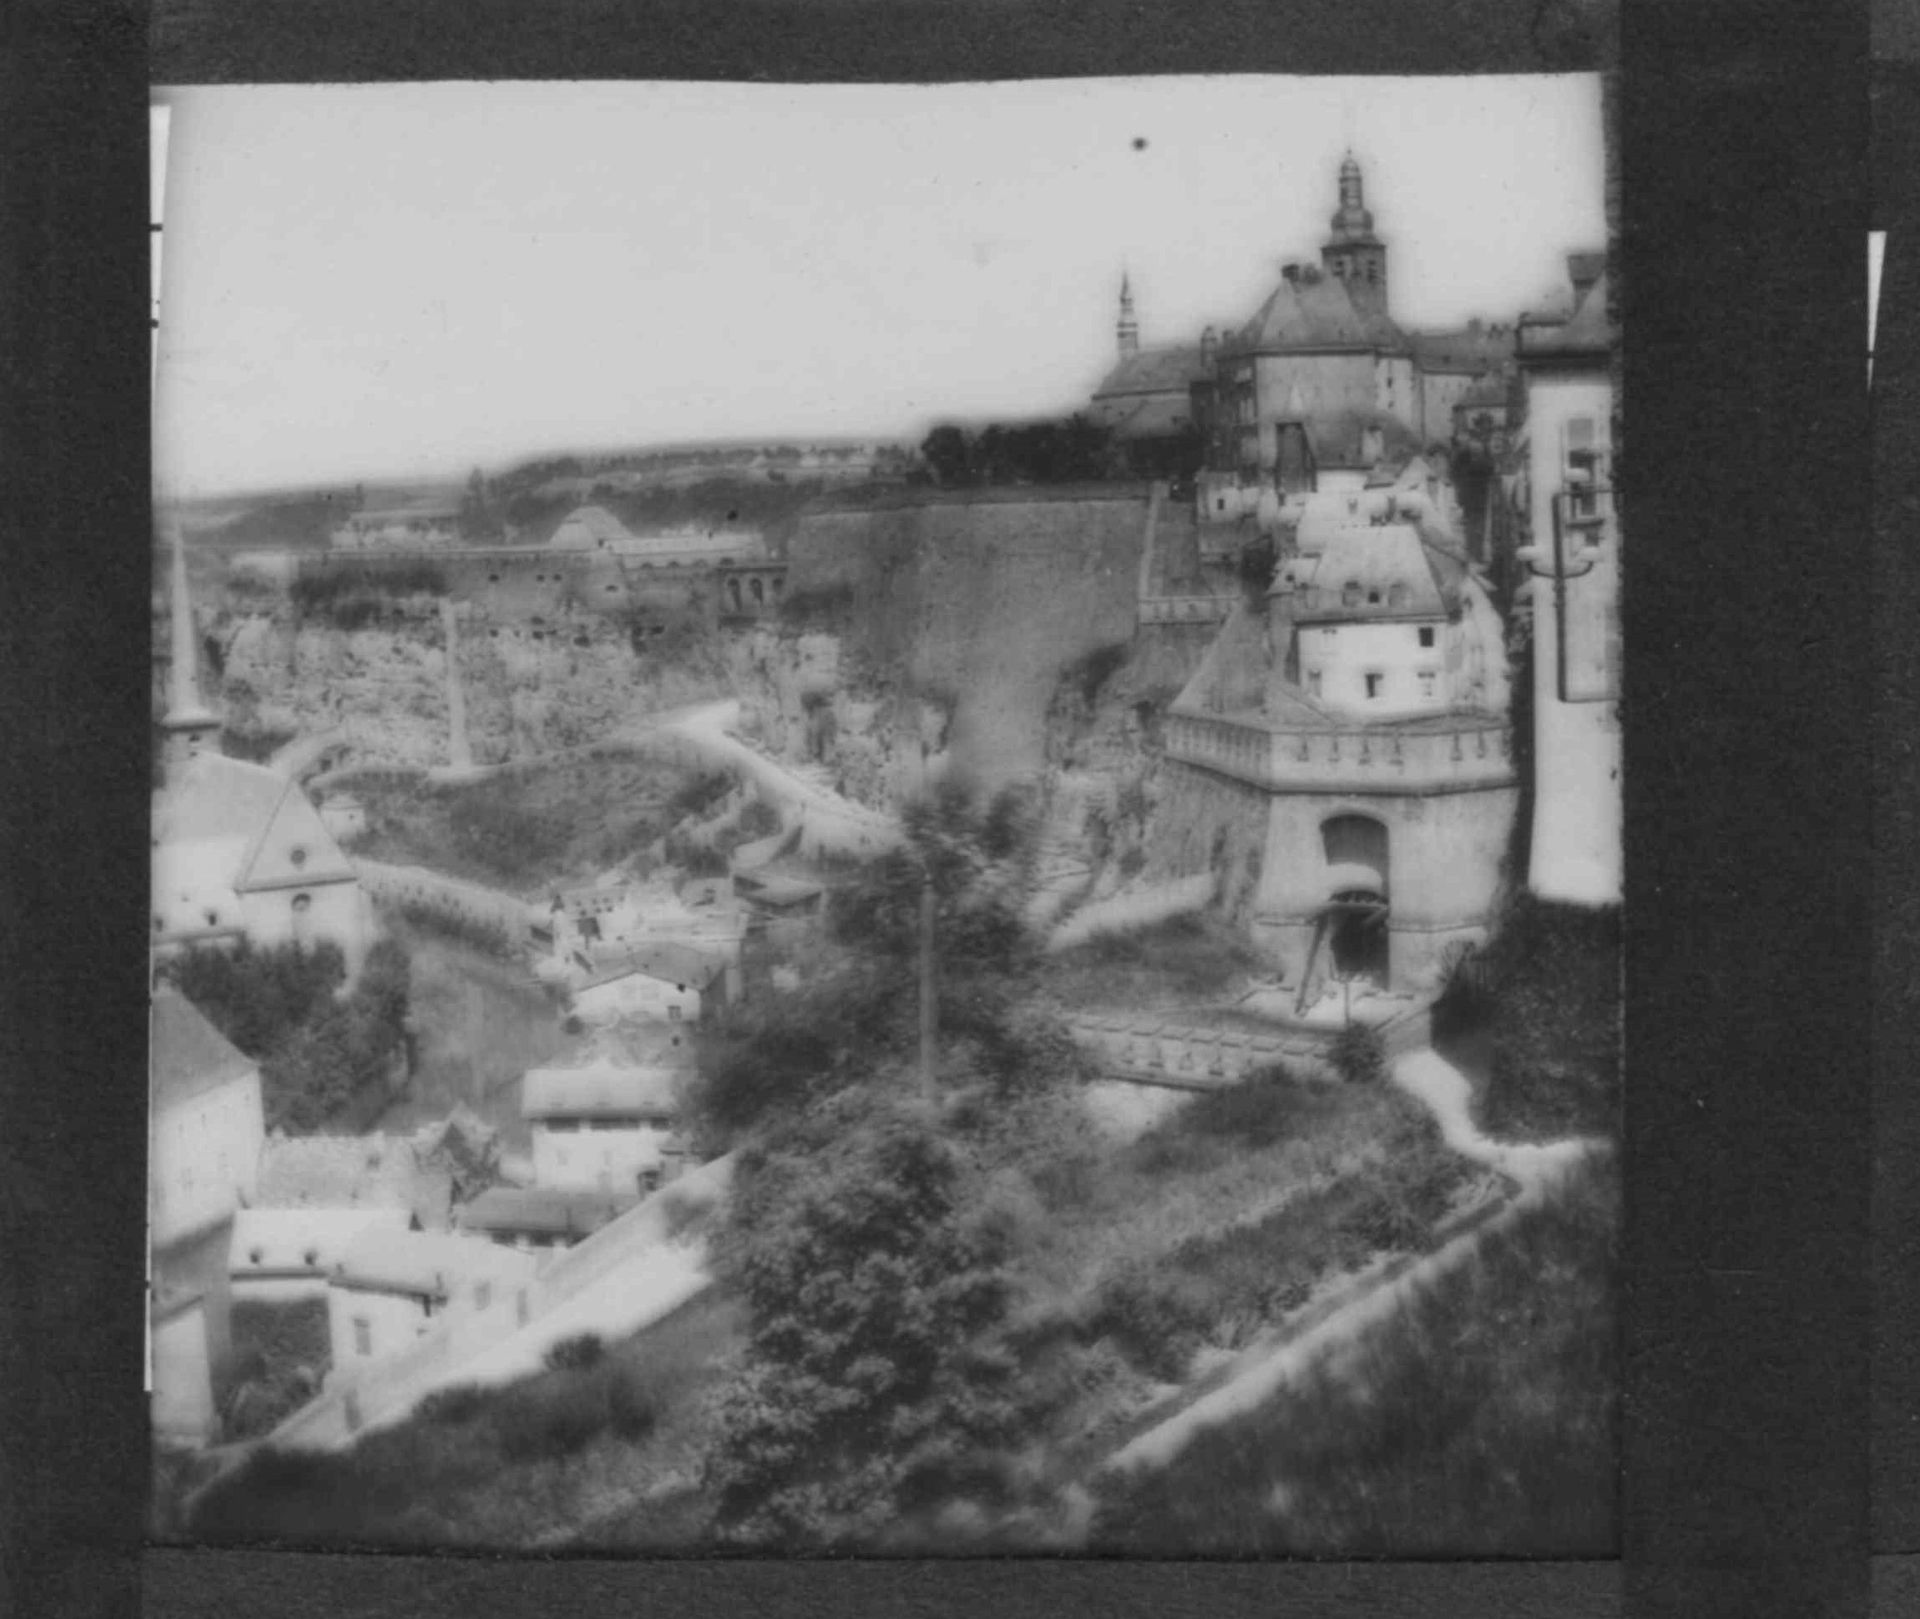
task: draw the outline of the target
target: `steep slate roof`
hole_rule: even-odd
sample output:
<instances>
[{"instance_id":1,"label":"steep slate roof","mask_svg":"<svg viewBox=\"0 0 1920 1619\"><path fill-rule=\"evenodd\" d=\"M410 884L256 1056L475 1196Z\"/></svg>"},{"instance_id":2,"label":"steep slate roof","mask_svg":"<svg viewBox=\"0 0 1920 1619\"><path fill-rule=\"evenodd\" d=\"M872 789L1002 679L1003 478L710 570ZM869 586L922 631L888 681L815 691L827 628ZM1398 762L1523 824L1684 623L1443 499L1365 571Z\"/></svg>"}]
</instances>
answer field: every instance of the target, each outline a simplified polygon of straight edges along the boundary
<instances>
[{"instance_id":1,"label":"steep slate roof","mask_svg":"<svg viewBox=\"0 0 1920 1619\"><path fill-rule=\"evenodd\" d=\"M501 1187L490 1189L463 1206L460 1217L461 1229L513 1233L585 1237L639 1203L638 1195L618 1195L587 1191L568 1192L550 1189Z\"/></svg>"},{"instance_id":2,"label":"steep slate roof","mask_svg":"<svg viewBox=\"0 0 1920 1619\"><path fill-rule=\"evenodd\" d=\"M1183 400L1191 382L1205 378L1208 373L1201 363L1199 348L1195 345L1144 349L1123 359L1101 380L1092 397L1097 402L1128 396L1159 394L1178 394Z\"/></svg>"},{"instance_id":3,"label":"steep slate roof","mask_svg":"<svg viewBox=\"0 0 1920 1619\"><path fill-rule=\"evenodd\" d=\"M725 970L725 960L698 947L668 940L639 939L622 943L601 954L595 971L578 982L576 992L597 987L637 973L660 982L702 991Z\"/></svg>"},{"instance_id":4,"label":"steep slate roof","mask_svg":"<svg viewBox=\"0 0 1920 1619\"><path fill-rule=\"evenodd\" d=\"M215 912L214 928L238 929L238 895L257 876L268 882L278 877L313 885L354 880L354 870L295 781L256 764L208 752L190 760L152 800L153 906L167 933L198 932L204 912ZM296 869L284 857L294 843L308 851L308 863Z\"/></svg>"},{"instance_id":5,"label":"steep slate roof","mask_svg":"<svg viewBox=\"0 0 1920 1619\"><path fill-rule=\"evenodd\" d=\"M1444 618L1459 611L1467 568L1463 558L1426 542L1416 526L1406 522L1348 524L1331 531L1293 614L1298 622L1347 622L1374 619ZM1349 586L1358 586L1359 604L1348 602Z\"/></svg>"},{"instance_id":6,"label":"steep slate roof","mask_svg":"<svg viewBox=\"0 0 1920 1619\"><path fill-rule=\"evenodd\" d=\"M1122 440L1173 437L1192 428L1192 413L1189 395L1183 391L1177 395L1158 395L1141 398L1137 402L1115 401L1101 414L1104 423Z\"/></svg>"},{"instance_id":7,"label":"steep slate roof","mask_svg":"<svg viewBox=\"0 0 1920 1619\"><path fill-rule=\"evenodd\" d=\"M1511 358L1515 347L1515 332L1511 325L1483 326L1411 333L1409 339L1416 362L1423 371L1480 373L1497 368Z\"/></svg>"},{"instance_id":8,"label":"steep slate roof","mask_svg":"<svg viewBox=\"0 0 1920 1619\"><path fill-rule=\"evenodd\" d=\"M1574 308L1568 309L1572 299L1563 293L1554 298L1547 311L1527 316L1521 324L1519 353L1524 357L1531 355L1603 355L1611 351L1618 332L1608 313L1609 277L1603 271Z\"/></svg>"},{"instance_id":9,"label":"steep slate roof","mask_svg":"<svg viewBox=\"0 0 1920 1619\"><path fill-rule=\"evenodd\" d=\"M1616 332L1608 313L1608 277L1603 271L1592 286L1561 334L1562 347L1585 350L1604 351L1612 347Z\"/></svg>"},{"instance_id":10,"label":"steep slate roof","mask_svg":"<svg viewBox=\"0 0 1920 1619\"><path fill-rule=\"evenodd\" d=\"M1408 339L1386 315L1356 308L1343 281L1331 275L1303 275L1295 280L1282 279L1254 316L1230 341L1238 352L1319 351L1329 349L1372 349L1395 353L1408 353Z\"/></svg>"},{"instance_id":11,"label":"steep slate roof","mask_svg":"<svg viewBox=\"0 0 1920 1619\"><path fill-rule=\"evenodd\" d=\"M1312 414L1304 419L1318 468L1370 470L1382 462L1398 466L1421 450L1419 438L1397 415L1377 410L1350 410ZM1364 456L1365 435L1368 428L1379 429L1381 450L1377 459Z\"/></svg>"},{"instance_id":12,"label":"steep slate roof","mask_svg":"<svg viewBox=\"0 0 1920 1619\"><path fill-rule=\"evenodd\" d=\"M158 1110L184 1102L233 1081L257 1074L257 1064L234 1047L191 1002L169 983L157 986L151 1002L151 1075L153 1107Z\"/></svg>"},{"instance_id":13,"label":"steep slate roof","mask_svg":"<svg viewBox=\"0 0 1920 1619\"><path fill-rule=\"evenodd\" d=\"M203 753L187 763L154 800L153 835L163 844L238 840L243 849L253 843L292 785L288 778L259 765L213 753Z\"/></svg>"}]
</instances>

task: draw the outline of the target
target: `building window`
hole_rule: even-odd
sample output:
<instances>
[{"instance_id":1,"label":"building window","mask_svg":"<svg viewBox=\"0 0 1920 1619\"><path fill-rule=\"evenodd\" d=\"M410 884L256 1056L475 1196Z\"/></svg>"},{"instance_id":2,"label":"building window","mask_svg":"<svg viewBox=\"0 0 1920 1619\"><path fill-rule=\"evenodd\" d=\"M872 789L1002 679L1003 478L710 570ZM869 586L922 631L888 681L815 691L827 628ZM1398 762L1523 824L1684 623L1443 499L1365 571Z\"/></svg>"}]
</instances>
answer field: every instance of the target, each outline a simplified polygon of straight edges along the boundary
<instances>
[{"instance_id":1,"label":"building window","mask_svg":"<svg viewBox=\"0 0 1920 1619\"><path fill-rule=\"evenodd\" d=\"M668 1016L670 1021L677 1022L681 1020L682 1014L682 1008L677 1005L670 1005L668 1009Z\"/></svg>"},{"instance_id":2,"label":"building window","mask_svg":"<svg viewBox=\"0 0 1920 1619\"><path fill-rule=\"evenodd\" d=\"M1420 693L1423 698L1431 698L1435 691L1435 673L1431 671L1420 671L1418 675L1420 687Z\"/></svg>"},{"instance_id":3,"label":"building window","mask_svg":"<svg viewBox=\"0 0 1920 1619\"><path fill-rule=\"evenodd\" d=\"M304 913L310 909L312 898L310 894L303 892L295 896L292 902L292 908L295 913Z\"/></svg>"},{"instance_id":4,"label":"building window","mask_svg":"<svg viewBox=\"0 0 1920 1619\"><path fill-rule=\"evenodd\" d=\"M297 868L304 867L308 858L308 850L303 846L296 845L289 851L289 858L293 866Z\"/></svg>"},{"instance_id":5,"label":"building window","mask_svg":"<svg viewBox=\"0 0 1920 1619\"><path fill-rule=\"evenodd\" d=\"M1321 670L1316 669L1308 671L1307 677L1307 688L1309 696L1318 698L1321 694L1322 686Z\"/></svg>"},{"instance_id":6,"label":"building window","mask_svg":"<svg viewBox=\"0 0 1920 1619\"><path fill-rule=\"evenodd\" d=\"M1432 648L1435 643L1435 632L1432 626L1421 626L1418 631L1418 644L1423 648Z\"/></svg>"},{"instance_id":7,"label":"building window","mask_svg":"<svg viewBox=\"0 0 1920 1619\"><path fill-rule=\"evenodd\" d=\"M1377 699L1381 694L1383 678L1382 673L1375 671L1369 671L1364 674L1365 694L1368 699Z\"/></svg>"},{"instance_id":8,"label":"building window","mask_svg":"<svg viewBox=\"0 0 1920 1619\"><path fill-rule=\"evenodd\" d=\"M370 1319L364 1317L356 1317L353 1321L355 1352L359 1357L365 1358L370 1356L372 1351Z\"/></svg>"}]
</instances>

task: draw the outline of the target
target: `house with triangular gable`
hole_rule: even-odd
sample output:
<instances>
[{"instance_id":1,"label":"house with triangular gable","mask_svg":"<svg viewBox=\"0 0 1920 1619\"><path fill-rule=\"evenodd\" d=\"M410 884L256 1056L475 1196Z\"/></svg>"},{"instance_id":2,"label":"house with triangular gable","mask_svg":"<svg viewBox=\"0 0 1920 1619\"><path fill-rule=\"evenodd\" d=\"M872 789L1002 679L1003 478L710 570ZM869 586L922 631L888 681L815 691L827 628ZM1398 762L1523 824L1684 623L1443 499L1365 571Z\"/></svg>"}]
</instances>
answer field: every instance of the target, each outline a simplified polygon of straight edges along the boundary
<instances>
[{"instance_id":1,"label":"house with triangular gable","mask_svg":"<svg viewBox=\"0 0 1920 1619\"><path fill-rule=\"evenodd\" d=\"M337 944L346 959L349 977L356 974L377 932L370 904L331 830L295 780L270 768L226 756L218 749L220 719L200 697L196 645L181 541L175 536L172 573L173 627L168 710L162 722L165 778L154 798L151 828L152 887L151 940L156 952L248 940L259 946Z\"/></svg>"}]
</instances>

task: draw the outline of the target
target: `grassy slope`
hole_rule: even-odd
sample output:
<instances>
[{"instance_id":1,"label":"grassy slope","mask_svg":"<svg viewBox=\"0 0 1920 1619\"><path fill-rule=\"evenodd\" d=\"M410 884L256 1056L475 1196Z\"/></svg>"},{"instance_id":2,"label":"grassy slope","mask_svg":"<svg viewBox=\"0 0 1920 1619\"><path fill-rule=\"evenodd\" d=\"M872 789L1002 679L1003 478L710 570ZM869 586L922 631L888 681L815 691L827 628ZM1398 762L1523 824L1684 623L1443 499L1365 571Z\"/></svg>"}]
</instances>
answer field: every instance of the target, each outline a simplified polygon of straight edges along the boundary
<instances>
[{"instance_id":1,"label":"grassy slope","mask_svg":"<svg viewBox=\"0 0 1920 1619\"><path fill-rule=\"evenodd\" d=\"M460 787L372 780L355 788L367 806L370 831L354 851L377 861L425 865L443 874L519 892L589 880L607 867L639 853L698 805L704 779L697 770L662 757L623 755L573 758Z\"/></svg>"},{"instance_id":2,"label":"grassy slope","mask_svg":"<svg viewBox=\"0 0 1920 1619\"><path fill-rule=\"evenodd\" d=\"M1105 1501L1094 1530L1095 1549L1141 1555L1595 1556L1613 1553L1616 1474L1612 1268L1618 1197L1610 1162L1584 1167L1562 1190L1363 1343L1353 1366L1315 1377L1281 1394L1242 1424L1201 1434L1168 1468L1118 1489Z\"/></svg>"},{"instance_id":3,"label":"grassy slope","mask_svg":"<svg viewBox=\"0 0 1920 1619\"><path fill-rule=\"evenodd\" d=\"M684 1538L685 1497L696 1488L705 1393L724 1376L738 1332L737 1306L711 1292L609 1351L600 1365L584 1371L548 1371L441 1416L418 1415L403 1425L369 1435L351 1451L335 1455L278 1457L263 1452L209 1497L189 1529L197 1538L226 1543L267 1541L290 1545L407 1545L523 1549L590 1528L598 1543L630 1549ZM603 1423L568 1446L567 1425L581 1405L592 1407L610 1382L623 1379L643 1391L660 1420L643 1438L624 1438Z\"/></svg>"},{"instance_id":4,"label":"grassy slope","mask_svg":"<svg viewBox=\"0 0 1920 1619\"><path fill-rule=\"evenodd\" d=\"M1097 936L1081 946L1047 957L1041 984L1063 1006L1134 1007L1145 1011L1161 1005L1191 1011L1196 1003L1221 1002L1246 989L1252 980L1272 974L1243 936L1211 914L1178 917L1159 926L1125 934Z\"/></svg>"}]
</instances>

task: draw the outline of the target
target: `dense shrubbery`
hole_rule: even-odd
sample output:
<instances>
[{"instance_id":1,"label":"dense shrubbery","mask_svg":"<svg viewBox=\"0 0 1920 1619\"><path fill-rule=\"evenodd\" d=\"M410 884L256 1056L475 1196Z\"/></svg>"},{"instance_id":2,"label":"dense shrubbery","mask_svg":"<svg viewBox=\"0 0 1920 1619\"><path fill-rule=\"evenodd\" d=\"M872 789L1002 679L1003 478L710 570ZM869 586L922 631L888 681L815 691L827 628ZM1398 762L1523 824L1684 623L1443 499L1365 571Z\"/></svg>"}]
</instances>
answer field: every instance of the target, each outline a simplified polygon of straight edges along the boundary
<instances>
[{"instance_id":1,"label":"dense shrubbery","mask_svg":"<svg viewBox=\"0 0 1920 1619\"><path fill-rule=\"evenodd\" d=\"M410 1423L370 1435L348 1452L299 1454L262 1449L206 1495L188 1528L195 1538L219 1542L270 1539L337 1546L343 1542L405 1541L460 1527L441 1518L450 1496L492 1488L508 1467L558 1463L606 1437L635 1444L654 1432L664 1402L651 1377L630 1361L604 1356L590 1366L550 1371L502 1388L454 1385L425 1397Z\"/></svg>"},{"instance_id":2,"label":"dense shrubbery","mask_svg":"<svg viewBox=\"0 0 1920 1619\"><path fill-rule=\"evenodd\" d=\"M1378 1030L1364 1023L1350 1022L1340 1029L1328 1047L1328 1062L1343 1081L1356 1084L1377 1084L1385 1078L1387 1063L1384 1042Z\"/></svg>"},{"instance_id":3,"label":"dense shrubbery","mask_svg":"<svg viewBox=\"0 0 1920 1619\"><path fill-rule=\"evenodd\" d=\"M391 940L374 945L350 994L337 995L346 975L339 949L327 943L308 951L295 946L192 950L164 964L163 971L236 1047L260 1063L267 1126L304 1134L339 1120L364 1094L385 1083L406 1048L410 974L405 950Z\"/></svg>"},{"instance_id":4,"label":"dense shrubbery","mask_svg":"<svg viewBox=\"0 0 1920 1619\"><path fill-rule=\"evenodd\" d=\"M1266 1217L1194 1236L1163 1252L1124 1264L1106 1278L1089 1303L1079 1328L1082 1341L1108 1337L1144 1374L1178 1380L1195 1350L1208 1342L1231 1347L1302 1303L1323 1277L1360 1266L1375 1252L1420 1250L1472 1169L1446 1148L1428 1118L1407 1102L1395 1104L1397 1120L1385 1159L1363 1175L1348 1177L1292 1198ZM1263 1137L1310 1117L1318 1103L1311 1093L1278 1079L1266 1081L1261 1106L1172 1121L1136 1145L1136 1157L1155 1165L1197 1135L1236 1128Z\"/></svg>"},{"instance_id":5,"label":"dense shrubbery","mask_svg":"<svg viewBox=\"0 0 1920 1619\"><path fill-rule=\"evenodd\" d=\"M928 881L934 890L938 1041L943 1084L961 1085L977 1081L1001 1088L1037 1082L1074 1060L1062 1034L1049 1020L1018 1009L1039 953L1022 916L1031 881L1031 809L1019 795L1005 794L980 810L963 794L951 792L908 808L903 817L910 845L875 862L835 898L828 945L804 993L740 1010L705 1032L699 1105L716 1146L769 1115L906 1061L918 1038L922 895Z\"/></svg>"},{"instance_id":6,"label":"dense shrubbery","mask_svg":"<svg viewBox=\"0 0 1920 1619\"><path fill-rule=\"evenodd\" d=\"M558 1341L549 1348L544 1359L549 1370L563 1371L586 1370L599 1363L605 1356L605 1344L597 1333L583 1333Z\"/></svg>"},{"instance_id":7,"label":"dense shrubbery","mask_svg":"<svg viewBox=\"0 0 1920 1619\"><path fill-rule=\"evenodd\" d=\"M231 1339L235 1358L223 1382L221 1408L224 1438L230 1441L266 1433L313 1396L331 1363L327 1302L324 1297L281 1301L237 1300L231 1308Z\"/></svg>"},{"instance_id":8,"label":"dense shrubbery","mask_svg":"<svg viewBox=\"0 0 1920 1619\"><path fill-rule=\"evenodd\" d=\"M343 631L363 628L389 611L394 603L413 595L444 595L447 587L444 571L431 563L411 561L402 563L353 565L331 564L302 564L289 586L289 599L299 614L324 620Z\"/></svg>"},{"instance_id":9,"label":"dense shrubbery","mask_svg":"<svg viewBox=\"0 0 1920 1619\"><path fill-rule=\"evenodd\" d=\"M989 1497L1000 1489L999 1453L1021 1430L1016 1361L996 1339L1008 1305L1004 1232L980 1216L968 1168L931 1116L891 1105L869 1090L829 1099L783 1132L779 1142L745 1152L720 1250L722 1275L752 1313L745 1366L724 1400L709 1472L719 1534L738 1543L791 1550L874 1545L904 1520L958 1496Z\"/></svg>"},{"instance_id":10,"label":"dense shrubbery","mask_svg":"<svg viewBox=\"0 0 1920 1619\"><path fill-rule=\"evenodd\" d=\"M1315 1373L1241 1420L1204 1431L1170 1465L1108 1480L1093 1532L1093 1550L1150 1556L1267 1555L1572 1557L1613 1555L1617 1469L1612 1275L1617 1193L1605 1161L1588 1165L1510 1230L1489 1239L1469 1264L1443 1278L1369 1335L1347 1367Z\"/></svg>"},{"instance_id":11,"label":"dense shrubbery","mask_svg":"<svg viewBox=\"0 0 1920 1619\"><path fill-rule=\"evenodd\" d=\"M921 445L922 457L937 481L944 487L1017 484L1052 484L1096 481L1124 474L1124 463L1108 430L1077 414L1067 420L989 425L973 433L952 425L937 426Z\"/></svg>"},{"instance_id":12,"label":"dense shrubbery","mask_svg":"<svg viewBox=\"0 0 1920 1619\"><path fill-rule=\"evenodd\" d=\"M1574 1134L1615 1135L1619 1129L1621 1041L1621 942L1619 910L1554 905L1524 895L1509 908L1488 944L1450 982L1434 1010L1435 1038L1443 1042L1476 1032L1483 1034L1489 1057L1486 1089L1481 1108L1483 1127L1495 1136L1554 1138Z\"/></svg>"}]
</instances>

